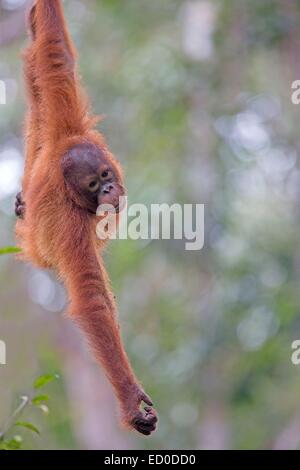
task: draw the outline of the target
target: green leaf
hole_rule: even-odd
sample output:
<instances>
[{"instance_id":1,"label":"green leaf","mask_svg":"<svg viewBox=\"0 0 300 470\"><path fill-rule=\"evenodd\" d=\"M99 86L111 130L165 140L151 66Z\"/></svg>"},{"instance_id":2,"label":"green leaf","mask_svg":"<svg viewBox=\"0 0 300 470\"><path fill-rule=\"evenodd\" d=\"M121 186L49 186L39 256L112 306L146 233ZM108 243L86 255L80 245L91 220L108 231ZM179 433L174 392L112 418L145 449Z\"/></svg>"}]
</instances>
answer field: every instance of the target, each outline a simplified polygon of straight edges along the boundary
<instances>
[{"instance_id":1,"label":"green leaf","mask_svg":"<svg viewBox=\"0 0 300 470\"><path fill-rule=\"evenodd\" d=\"M21 448L23 441L22 437L19 435L15 435L12 439L4 444L6 450L17 450Z\"/></svg>"},{"instance_id":2,"label":"green leaf","mask_svg":"<svg viewBox=\"0 0 300 470\"><path fill-rule=\"evenodd\" d=\"M35 389L39 389L46 385L47 384L59 378L60 377L56 374L46 374L48 375L44 375L36 379L36 380L34 383L34 387Z\"/></svg>"},{"instance_id":3,"label":"green leaf","mask_svg":"<svg viewBox=\"0 0 300 470\"><path fill-rule=\"evenodd\" d=\"M36 406L38 406L49 400L49 396L47 395L36 395L32 400L32 404Z\"/></svg>"},{"instance_id":4,"label":"green leaf","mask_svg":"<svg viewBox=\"0 0 300 470\"><path fill-rule=\"evenodd\" d=\"M3 441L1 442L0 443L0 450L11 450L8 445L8 442L4 441Z\"/></svg>"},{"instance_id":5,"label":"green leaf","mask_svg":"<svg viewBox=\"0 0 300 470\"><path fill-rule=\"evenodd\" d=\"M9 254L18 253L22 251L20 248L14 247L6 247L4 248L0 248L0 255L4 255Z\"/></svg>"},{"instance_id":6,"label":"green leaf","mask_svg":"<svg viewBox=\"0 0 300 470\"><path fill-rule=\"evenodd\" d=\"M29 422L25 422L19 421L15 423L15 426L17 426L25 428L39 435L40 435L40 432L36 426Z\"/></svg>"}]
</instances>

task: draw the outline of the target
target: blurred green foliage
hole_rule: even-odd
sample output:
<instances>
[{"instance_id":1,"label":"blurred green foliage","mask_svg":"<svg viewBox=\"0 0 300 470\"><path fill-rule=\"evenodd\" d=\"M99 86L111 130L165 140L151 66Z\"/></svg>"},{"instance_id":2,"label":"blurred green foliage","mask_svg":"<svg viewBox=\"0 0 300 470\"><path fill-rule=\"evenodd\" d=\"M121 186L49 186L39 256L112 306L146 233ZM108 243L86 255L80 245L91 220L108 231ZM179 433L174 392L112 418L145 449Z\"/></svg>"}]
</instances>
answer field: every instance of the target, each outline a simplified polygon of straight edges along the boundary
<instances>
[{"instance_id":1,"label":"blurred green foliage","mask_svg":"<svg viewBox=\"0 0 300 470\"><path fill-rule=\"evenodd\" d=\"M299 369L291 363L291 342L300 338L299 301L299 202L300 192L298 108L291 103L291 83L299 78L299 36L300 2L277 0L208 0L204 1L150 0L67 0L65 4L69 25L79 51L80 70L96 113L107 116L100 127L114 152L124 165L130 202L153 203L205 203L205 248L199 252L186 252L183 241L156 242L114 241L107 250L107 264L117 296L126 347L138 375L157 406L160 417L159 429L151 439L145 439L106 428L110 422L118 423L112 411L103 424L103 435L94 436L100 447L107 432L112 449L120 445L143 449L158 448L300 448ZM75 410L89 401L84 397L74 403L74 384L71 380L69 352L60 347L63 320L38 299L43 308L31 305L27 286L32 272L6 257L0 259L1 336L10 343L10 363L0 370L1 412L4 416L13 394L40 370L59 369L63 379L54 392L49 430L31 444L36 448L86 448L91 439L79 440L89 432L82 424L79 435L74 420ZM24 36L1 47L0 76L9 80L9 99L4 111L0 108L0 148L12 147L22 151L21 134L24 105L19 51L25 41ZM12 194L0 200L0 242L2 246L13 243L13 198Z\"/></svg>"}]
</instances>

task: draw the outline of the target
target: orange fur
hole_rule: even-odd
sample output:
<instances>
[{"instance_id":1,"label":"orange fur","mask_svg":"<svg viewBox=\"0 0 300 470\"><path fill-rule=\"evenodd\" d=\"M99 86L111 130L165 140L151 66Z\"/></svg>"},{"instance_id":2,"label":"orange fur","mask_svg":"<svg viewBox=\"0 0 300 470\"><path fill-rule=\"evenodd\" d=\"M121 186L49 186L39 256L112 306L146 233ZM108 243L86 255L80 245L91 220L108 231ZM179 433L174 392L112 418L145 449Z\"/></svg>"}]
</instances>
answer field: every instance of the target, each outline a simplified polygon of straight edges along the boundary
<instances>
[{"instance_id":1,"label":"orange fur","mask_svg":"<svg viewBox=\"0 0 300 470\"><path fill-rule=\"evenodd\" d=\"M26 206L25 219L17 221L16 232L22 251L22 257L39 267L53 268L66 285L70 300L69 315L79 326L85 335L97 361L102 364L120 402L123 422L146 435L154 431L157 419L153 408L140 409L141 401L151 405L151 400L144 392L136 378L124 350L120 336L115 302L99 251L104 243L97 240L95 227L97 222L96 216L75 204L68 195L61 167L62 156L76 144L92 143L103 151L122 182L121 166L109 151L103 137L93 129L96 119L89 114L87 101L81 90L76 69L75 51L66 27L60 0L37 0L30 13L29 22L32 40L24 54L24 69L29 108L26 123L26 160L23 184L23 196Z\"/></svg>"}]
</instances>

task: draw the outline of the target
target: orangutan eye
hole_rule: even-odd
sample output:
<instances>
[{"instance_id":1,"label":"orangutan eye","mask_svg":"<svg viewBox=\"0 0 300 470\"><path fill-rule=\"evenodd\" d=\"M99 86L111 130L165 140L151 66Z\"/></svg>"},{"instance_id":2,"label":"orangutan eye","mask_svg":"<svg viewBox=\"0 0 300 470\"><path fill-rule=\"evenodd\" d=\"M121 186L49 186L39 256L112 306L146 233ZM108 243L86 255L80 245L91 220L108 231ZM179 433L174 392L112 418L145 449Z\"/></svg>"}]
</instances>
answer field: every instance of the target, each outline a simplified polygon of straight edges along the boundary
<instances>
[{"instance_id":1,"label":"orangutan eye","mask_svg":"<svg viewBox=\"0 0 300 470\"><path fill-rule=\"evenodd\" d=\"M111 170L107 169L105 170L101 173L101 177L103 180L107 180L107 179L112 177L112 173Z\"/></svg>"},{"instance_id":2,"label":"orangutan eye","mask_svg":"<svg viewBox=\"0 0 300 470\"><path fill-rule=\"evenodd\" d=\"M100 187L100 181L97 179L92 180L89 184L88 187L91 192L97 192Z\"/></svg>"}]
</instances>

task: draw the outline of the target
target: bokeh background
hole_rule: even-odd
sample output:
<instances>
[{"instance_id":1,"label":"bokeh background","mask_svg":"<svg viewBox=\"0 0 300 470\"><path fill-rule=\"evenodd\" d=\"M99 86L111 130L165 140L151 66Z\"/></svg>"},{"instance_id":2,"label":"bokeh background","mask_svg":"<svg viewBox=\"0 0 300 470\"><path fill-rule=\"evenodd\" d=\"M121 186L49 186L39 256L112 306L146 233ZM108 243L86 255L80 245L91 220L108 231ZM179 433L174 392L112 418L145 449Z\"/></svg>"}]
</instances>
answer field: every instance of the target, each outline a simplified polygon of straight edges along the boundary
<instances>
[{"instance_id":1,"label":"bokeh background","mask_svg":"<svg viewBox=\"0 0 300 470\"><path fill-rule=\"evenodd\" d=\"M187 252L182 241L113 241L107 252L107 265L117 297L126 348L138 375L155 403L160 415L159 429L153 437L146 439L119 429L115 403L110 386L91 358L77 330L62 315L66 302L64 290L50 273L38 271L8 255L0 257L0 338L7 343L7 366L0 366L0 428L15 406L20 395L28 392L35 377L42 373L58 372L60 379L49 386L51 414L45 416L37 410L27 411L27 418L39 425L41 436L24 431L24 447L28 449L223 449L300 448L300 367L291 363L291 342L300 338L300 229L299 108L291 102L291 83L300 77L300 0L66 0L64 4L69 26L79 51L80 70L95 111L107 117L100 125L112 150L124 165L130 202L205 203L205 247L200 252ZM6 81L7 105L0 105L0 246L14 245L14 197L20 186L23 164L22 126L25 107L20 52L26 43L24 12L27 2L23 0L0 0L0 80Z\"/></svg>"}]
</instances>

